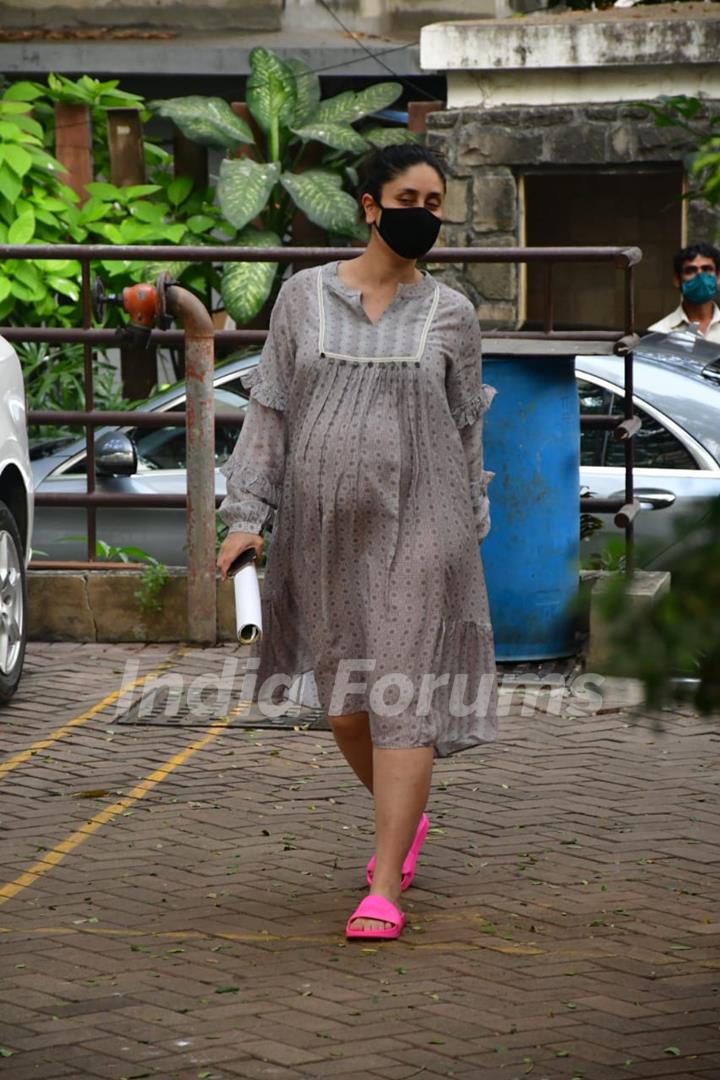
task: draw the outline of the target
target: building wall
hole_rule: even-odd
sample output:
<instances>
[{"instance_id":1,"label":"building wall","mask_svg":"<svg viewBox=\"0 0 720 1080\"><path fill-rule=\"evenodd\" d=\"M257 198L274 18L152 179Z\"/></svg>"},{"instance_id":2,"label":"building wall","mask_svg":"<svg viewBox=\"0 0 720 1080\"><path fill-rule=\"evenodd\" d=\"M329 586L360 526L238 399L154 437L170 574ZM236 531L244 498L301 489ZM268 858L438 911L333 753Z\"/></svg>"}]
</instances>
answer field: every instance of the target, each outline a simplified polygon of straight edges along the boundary
<instances>
[{"instance_id":1,"label":"building wall","mask_svg":"<svg viewBox=\"0 0 720 1080\"><path fill-rule=\"evenodd\" d=\"M173 29L242 31L290 29L336 31L340 27L325 7L316 0L95 0L91 3L86 0L0 0L0 25L8 27L78 27L131 25ZM417 32L422 26L442 20L477 18L496 18L511 14L515 5L526 0L328 0L328 6L352 30L368 33Z\"/></svg>"},{"instance_id":2,"label":"building wall","mask_svg":"<svg viewBox=\"0 0 720 1080\"><path fill-rule=\"evenodd\" d=\"M138 26L209 31L276 30L280 28L283 4L283 0L164 0L93 0L92 4L86 0L0 0L0 26L11 27L69 27Z\"/></svg>"},{"instance_id":3,"label":"building wall","mask_svg":"<svg viewBox=\"0 0 720 1080\"><path fill-rule=\"evenodd\" d=\"M640 247L644 256L637 270L636 308L637 326L644 328L678 305L670 268L670 255L681 245L686 205L683 201L684 174L681 166L650 162L646 164L598 169L587 166L528 171L523 178L525 241L528 246L632 245ZM559 264L553 268L554 321L565 329L593 326L604 329L624 328L624 275L610 264ZM526 314L528 325L543 326L545 267L530 264L527 271Z\"/></svg>"},{"instance_id":4,"label":"building wall","mask_svg":"<svg viewBox=\"0 0 720 1080\"><path fill-rule=\"evenodd\" d=\"M684 179L683 158L693 147L678 128L658 128L645 110L618 102L600 105L471 108L433 113L428 118L429 144L446 159L450 176L443 239L447 245L494 246L522 245L528 240L526 213L533 186L530 176L559 177L557 203L545 197L547 219L542 232L544 243L646 245L649 257L636 273L641 316L647 322L658 306L675 307L676 294L672 291L670 257L687 240L718 239L718 212L702 201L680 199ZM483 327L516 327L537 313L537 276L529 282L523 271L508 265L478 264L437 269L476 304ZM622 278L618 272L616 286L588 271L559 277L559 317L572 301L580 323L591 313L598 313L594 325L610 325L617 320L617 291ZM591 185L582 183L584 174L592 176L595 187L602 176L634 178L618 188L617 214L611 200L592 198ZM660 191L660 175L673 175L664 188L670 200L665 213L663 198L642 199L643 175L648 176L648 190ZM560 197L570 175L577 176L574 199ZM720 102L708 104L707 114L720 116ZM663 243L647 244L654 232Z\"/></svg>"},{"instance_id":5,"label":"building wall","mask_svg":"<svg viewBox=\"0 0 720 1080\"><path fill-rule=\"evenodd\" d=\"M355 31L381 33L414 32L431 23L474 18L499 18L512 14L516 4L525 0L327 0L328 5L348 27ZM330 29L334 21L325 7L316 0L286 0L284 20L285 25L306 28L313 26L319 29Z\"/></svg>"},{"instance_id":6,"label":"building wall","mask_svg":"<svg viewBox=\"0 0 720 1080\"><path fill-rule=\"evenodd\" d=\"M650 100L660 95L703 95L720 100L720 67L717 63L685 64L680 62L670 65L639 65L635 68L614 66L579 68L567 70L548 69L528 70L521 73L515 70L451 72L448 77L448 108L464 108L479 105L490 107L513 105L551 105L574 104L578 102L595 103Z\"/></svg>"}]
</instances>

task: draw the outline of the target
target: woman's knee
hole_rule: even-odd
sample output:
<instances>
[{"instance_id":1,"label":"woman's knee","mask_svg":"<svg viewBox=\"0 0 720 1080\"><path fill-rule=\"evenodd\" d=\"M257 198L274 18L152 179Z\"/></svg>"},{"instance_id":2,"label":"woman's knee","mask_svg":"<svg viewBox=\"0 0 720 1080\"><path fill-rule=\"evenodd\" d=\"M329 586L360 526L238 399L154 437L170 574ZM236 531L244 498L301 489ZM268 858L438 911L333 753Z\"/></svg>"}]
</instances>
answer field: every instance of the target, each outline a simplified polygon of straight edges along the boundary
<instances>
[{"instance_id":1,"label":"woman's knee","mask_svg":"<svg viewBox=\"0 0 720 1080\"><path fill-rule=\"evenodd\" d=\"M335 716L328 716L328 720L332 728L335 735L344 739L365 739L369 737L369 718L367 712L357 712L357 713Z\"/></svg>"}]
</instances>

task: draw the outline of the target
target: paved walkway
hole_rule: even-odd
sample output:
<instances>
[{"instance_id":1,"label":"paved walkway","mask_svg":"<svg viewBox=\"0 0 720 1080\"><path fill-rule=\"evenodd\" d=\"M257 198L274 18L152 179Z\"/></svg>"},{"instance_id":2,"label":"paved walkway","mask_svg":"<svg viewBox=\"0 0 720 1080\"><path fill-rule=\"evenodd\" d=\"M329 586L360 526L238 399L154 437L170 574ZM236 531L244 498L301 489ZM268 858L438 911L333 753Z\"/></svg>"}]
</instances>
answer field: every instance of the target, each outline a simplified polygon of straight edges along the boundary
<instances>
[{"instance_id":1,"label":"paved walkway","mask_svg":"<svg viewBox=\"0 0 720 1080\"><path fill-rule=\"evenodd\" d=\"M326 731L299 730L259 731L242 727L243 714L197 726L120 722L116 700L130 661L138 678L159 668L188 677L215 671L238 654L230 647L178 652L174 646L32 645L18 697L1 715L2 881L0 885L0 1072L15 1080L70 1078L189 1080L456 1077L486 1080L720 1077L720 887L717 724L677 711L661 714L662 732L642 709L571 715L567 698L560 715L515 708L503 722L500 742L438 764L430 807L433 828L407 906L410 927L397 943L346 943L341 929L360 895L372 834L369 802L351 779Z\"/></svg>"}]
</instances>

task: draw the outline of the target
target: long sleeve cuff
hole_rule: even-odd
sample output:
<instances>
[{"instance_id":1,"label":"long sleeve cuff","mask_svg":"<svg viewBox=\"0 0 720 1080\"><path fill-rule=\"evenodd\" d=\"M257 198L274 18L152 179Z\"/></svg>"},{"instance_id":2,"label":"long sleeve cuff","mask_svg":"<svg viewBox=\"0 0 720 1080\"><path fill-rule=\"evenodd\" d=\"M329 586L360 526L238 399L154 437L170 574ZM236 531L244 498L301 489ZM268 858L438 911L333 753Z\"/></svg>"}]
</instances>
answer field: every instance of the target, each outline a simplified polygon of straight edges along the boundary
<instances>
[{"instance_id":1,"label":"long sleeve cuff","mask_svg":"<svg viewBox=\"0 0 720 1080\"><path fill-rule=\"evenodd\" d=\"M461 428L461 437L467 465L471 504L479 541L486 537L490 529L490 503L488 495L488 486L496 473L484 469L483 458L483 419L482 414L473 422Z\"/></svg>"}]
</instances>

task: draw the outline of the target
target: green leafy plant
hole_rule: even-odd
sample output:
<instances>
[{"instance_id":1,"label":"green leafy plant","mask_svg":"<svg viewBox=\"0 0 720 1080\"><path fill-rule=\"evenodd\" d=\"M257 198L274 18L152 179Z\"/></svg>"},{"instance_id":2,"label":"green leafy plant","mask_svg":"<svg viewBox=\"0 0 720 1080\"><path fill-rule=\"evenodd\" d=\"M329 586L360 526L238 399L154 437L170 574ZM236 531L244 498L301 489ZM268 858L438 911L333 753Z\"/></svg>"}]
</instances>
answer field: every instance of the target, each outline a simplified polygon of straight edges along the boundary
<instances>
[{"instance_id":1,"label":"green leafy plant","mask_svg":"<svg viewBox=\"0 0 720 1080\"><path fill-rule=\"evenodd\" d=\"M162 611L162 603L161 594L170 577L168 567L139 547L131 546L115 546L97 538L96 543L96 558L101 561L129 563L138 562L147 564L142 574L140 586L133 594L141 612L146 613ZM61 538L64 540L87 541L87 535L74 535Z\"/></svg>"},{"instance_id":2,"label":"green leafy plant","mask_svg":"<svg viewBox=\"0 0 720 1080\"><path fill-rule=\"evenodd\" d=\"M163 606L161 594L169 579L169 572L167 566L147 554L144 559L148 564L141 576L141 585L133 594L142 613L160 612Z\"/></svg>"},{"instance_id":3,"label":"green leafy plant","mask_svg":"<svg viewBox=\"0 0 720 1080\"><path fill-rule=\"evenodd\" d=\"M716 498L704 518L676 528L675 556L671 565L671 589L650 606L639 607L626 603L624 574L610 583L600 599L603 619L609 626L607 655L601 669L610 674L643 680L649 704L653 708L689 699L698 710L706 712L716 711L720 706L720 607L716 601L720 591L720 498ZM689 684L676 681L676 676L698 680Z\"/></svg>"},{"instance_id":4,"label":"green leafy plant","mask_svg":"<svg viewBox=\"0 0 720 1080\"><path fill-rule=\"evenodd\" d=\"M685 133L681 145L685 150L689 145L693 148L687 157L687 166L692 185L685 198L702 198L714 205L720 203L720 116L708 116L703 103L697 98L685 95L663 96L653 101L640 103L640 107L651 113L658 127L676 127Z\"/></svg>"},{"instance_id":5,"label":"green leafy plant","mask_svg":"<svg viewBox=\"0 0 720 1080\"><path fill-rule=\"evenodd\" d=\"M615 6L615 0L549 0L547 5L549 9L558 8L561 12L567 9L578 11L584 11L601 10ZM634 5L650 6L666 2L666 0L634 0ZM677 0L678 3L691 2L693 0Z\"/></svg>"},{"instance_id":6,"label":"green leafy plant","mask_svg":"<svg viewBox=\"0 0 720 1080\"><path fill-rule=\"evenodd\" d=\"M107 110L114 108L137 108L143 120L147 120L150 116L140 95L119 89L119 80L101 81L85 74L76 80L50 73L46 83L24 81L13 83L9 90L12 100L32 102L34 115L43 128L46 148L51 149L55 146L55 103L88 105L90 113L93 163L96 177L110 178L109 156L106 135L106 124ZM158 160L158 152L165 153L149 141L146 146L149 163Z\"/></svg>"},{"instance_id":7,"label":"green leafy plant","mask_svg":"<svg viewBox=\"0 0 720 1080\"><path fill-rule=\"evenodd\" d=\"M246 96L254 127L235 114L223 99L194 96L151 102L157 114L172 120L188 139L226 151L228 156L221 162L216 195L225 220L238 231L234 242L240 246L270 247L292 242L297 210L334 240L365 239L366 229L357 222L357 204L345 186L357 182L356 165L373 147L413 140L417 137L403 128L383 126L369 117L394 102L403 90L396 82L379 83L358 92L348 90L322 101L318 76L299 60L282 60L269 50L259 47L252 50ZM279 284L279 267L272 262L228 264L222 275L221 292L225 307L238 324L246 323L258 314Z\"/></svg>"},{"instance_id":8,"label":"green leafy plant","mask_svg":"<svg viewBox=\"0 0 720 1080\"><path fill-rule=\"evenodd\" d=\"M82 207L70 210L71 236L79 242L104 242L114 244L150 245L154 244L197 245L218 242L214 231L219 230L225 237L235 231L226 226L218 209L211 200L211 193L192 191L192 181L187 177L173 178L165 169L158 169L153 176L153 183L118 187L106 181L98 181L85 185L90 197ZM203 292L219 284L211 264L191 264L185 261L157 264L141 260L130 262L107 260L99 263L106 286L110 292L118 292L129 283L155 278L162 269L169 271L180 283ZM125 319L116 309L108 308L108 321L124 323Z\"/></svg>"},{"instance_id":9,"label":"green leafy plant","mask_svg":"<svg viewBox=\"0 0 720 1080\"><path fill-rule=\"evenodd\" d=\"M85 403L83 372L83 347L77 344L56 346L45 343L19 343L15 346L23 371L27 410L53 409L75 411L84 409ZM121 410L137 406L140 402L127 402L116 384L114 368L102 357L93 357L94 404L97 409ZM29 430L33 438L76 434L76 429L59 425L35 425Z\"/></svg>"},{"instance_id":10,"label":"green leafy plant","mask_svg":"<svg viewBox=\"0 0 720 1080\"><path fill-rule=\"evenodd\" d=\"M0 98L0 243L28 244L32 243L195 244L214 243L234 237L236 230L225 221L210 189L197 193L188 177L172 177L172 157L157 146L149 183L120 188L104 179L87 184L88 198L81 206L78 195L63 182L64 168L44 147L51 145L54 119L53 96L72 97L73 86L81 88L75 96L93 98L93 116L121 101L140 107L138 98L84 77L76 83L49 75L49 82L56 90L29 81L12 84ZM76 260L6 260L0 272L0 324L70 326L80 324L80 263ZM153 275L167 267L184 285L207 293L220 282L211 264L176 263L161 267L142 261L123 263L107 261L101 265L110 292ZM94 172L101 175L107 159L98 149ZM109 309L108 320L111 325L123 321L118 312ZM97 87L91 94L87 82ZM104 123L94 125L104 133Z\"/></svg>"},{"instance_id":11,"label":"green leafy plant","mask_svg":"<svg viewBox=\"0 0 720 1080\"><path fill-rule=\"evenodd\" d=\"M18 244L63 242L68 236L68 215L78 200L76 195L62 180L65 171L59 162L44 150L44 130L31 114L32 103L16 99L10 86L0 97L0 243ZM17 315L33 324L52 314L61 321L68 317L78 299L79 263L71 260L22 260L8 259L3 262L0 274L0 322L11 321Z\"/></svg>"}]
</instances>

